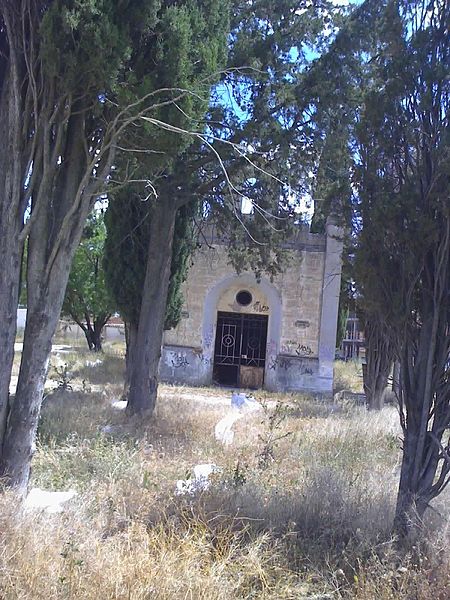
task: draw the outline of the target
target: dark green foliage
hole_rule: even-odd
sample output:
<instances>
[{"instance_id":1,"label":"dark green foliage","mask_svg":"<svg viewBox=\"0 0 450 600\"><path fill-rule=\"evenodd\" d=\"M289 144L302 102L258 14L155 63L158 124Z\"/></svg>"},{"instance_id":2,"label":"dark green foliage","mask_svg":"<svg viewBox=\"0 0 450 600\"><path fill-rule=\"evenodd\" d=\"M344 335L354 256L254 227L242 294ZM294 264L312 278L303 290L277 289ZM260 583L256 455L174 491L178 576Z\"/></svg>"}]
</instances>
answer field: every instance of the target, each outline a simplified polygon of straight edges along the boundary
<instances>
[{"instance_id":1,"label":"dark green foliage","mask_svg":"<svg viewBox=\"0 0 450 600\"><path fill-rule=\"evenodd\" d=\"M358 11L359 23L368 32L360 41L341 45L342 52L328 58L330 66L338 59L343 63L338 80L346 93L339 101L349 116L346 126L353 153L352 177L357 201L354 205L353 273L358 293L357 300L366 331L369 378L364 381L368 395L384 388L392 359L397 356L401 364L401 384L399 392L400 416L403 433L403 455L395 522L396 533L402 537L420 522L429 504L449 483L450 467L448 460L449 444L444 435L450 424L450 379L449 375L450 329L450 143L449 128L450 94L450 5L444 0L389 0L375 3L367 0ZM366 14L372 15L371 29L367 28ZM324 94L326 101L332 102L329 92ZM342 88L333 87L331 94Z\"/></svg>"},{"instance_id":2,"label":"dark green foliage","mask_svg":"<svg viewBox=\"0 0 450 600\"><path fill-rule=\"evenodd\" d=\"M178 176L187 170L178 158L195 140L195 133L202 128L202 121L209 102L210 89L225 61L229 16L228 3L216 0L185 0L181 2L162 2L158 14L157 35L144 36L131 58L135 67L130 79L132 86L140 95L151 94L160 89L169 89L156 95L158 106L148 113L148 119L141 122L139 127L127 133L124 145L141 152L124 157L119 166L119 178L129 178L135 181L111 194L107 217L108 234L105 261L108 285L125 320L137 326L146 269L152 208L156 203L170 203L177 199L181 206L177 216L165 327L172 328L179 321L182 302L180 287L186 276L193 240L192 218L199 204L191 196L180 199L186 192L185 186L190 174L176 178L170 174L175 170ZM177 128L177 132L168 129L163 123ZM167 102L168 98L176 98L176 102Z\"/></svg>"},{"instance_id":3,"label":"dark green foliage","mask_svg":"<svg viewBox=\"0 0 450 600\"><path fill-rule=\"evenodd\" d=\"M197 211L197 204L194 200L192 203L181 207L178 212L175 224L174 240L172 254L171 270L166 308L166 315L164 329L170 329L176 327L181 317L181 311L184 300L181 289L181 284L185 281L189 269L191 256L196 246L196 233L194 227L193 217Z\"/></svg>"},{"instance_id":4,"label":"dark green foliage","mask_svg":"<svg viewBox=\"0 0 450 600\"><path fill-rule=\"evenodd\" d=\"M106 282L111 294L114 298L118 309L125 321L138 325L147 261L151 212L151 201L143 202L134 187L127 187L114 195L109 204L105 219L108 234L106 240L104 259ZM193 217L196 211L196 202L182 207L177 214L169 288L164 329L174 328L180 319L183 300L180 287L187 275L189 259L195 245L193 223Z\"/></svg>"},{"instance_id":5,"label":"dark green foliage","mask_svg":"<svg viewBox=\"0 0 450 600\"><path fill-rule=\"evenodd\" d=\"M41 53L48 76L56 77L63 72L63 78L56 80L62 91L73 88L90 90L95 88L100 93L114 88L119 79L119 73L129 59L138 38L153 30L157 22L157 13L161 5L160 0L121 0L115 3L108 0L54 0L48 7L42 20L40 34L42 38ZM89 68L80 68L82 64Z\"/></svg>"},{"instance_id":6,"label":"dark green foliage","mask_svg":"<svg viewBox=\"0 0 450 600\"><path fill-rule=\"evenodd\" d=\"M140 300L143 284L147 259L149 222L149 205L141 200L131 186L126 189L118 191L115 196L109 203L105 218L107 233L104 258L105 279L108 288L115 301L118 310L126 322L132 322L137 324L139 320Z\"/></svg>"},{"instance_id":7,"label":"dark green foliage","mask_svg":"<svg viewBox=\"0 0 450 600\"><path fill-rule=\"evenodd\" d=\"M311 92L305 83L311 53L322 51L333 38L324 34L324 29L341 22L341 11L329 2L318 2L299 8L298 2L290 0L275 3L271 0L259 0L251 3L233 2L228 69L215 91L207 118L207 132L215 136L215 147L221 158L221 164L205 144L195 145L188 150L194 168L200 164L199 189L213 219L228 242L230 260L237 271L253 270L259 278L265 272L272 277L284 268L287 257L280 247L300 226L301 216L294 210L306 193L312 193L310 173L317 159L316 139L320 132L312 121ZM252 217L241 218L240 207L242 196L254 203ZM229 178L223 176L225 168Z\"/></svg>"}]
</instances>

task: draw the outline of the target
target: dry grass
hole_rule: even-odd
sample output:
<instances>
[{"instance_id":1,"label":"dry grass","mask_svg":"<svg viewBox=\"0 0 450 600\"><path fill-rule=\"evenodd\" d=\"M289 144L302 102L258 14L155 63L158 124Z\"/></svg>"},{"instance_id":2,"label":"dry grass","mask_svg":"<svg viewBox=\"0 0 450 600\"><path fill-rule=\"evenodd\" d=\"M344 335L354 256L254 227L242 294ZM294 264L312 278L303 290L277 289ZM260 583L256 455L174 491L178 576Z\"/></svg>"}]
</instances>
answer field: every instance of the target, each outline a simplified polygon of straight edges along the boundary
<instances>
[{"instance_id":1,"label":"dry grass","mask_svg":"<svg viewBox=\"0 0 450 600\"><path fill-rule=\"evenodd\" d=\"M73 391L59 390L49 395L43 408L37 451L33 463L33 485L49 489L75 489L80 493L62 515L17 512L15 499L6 493L0 499L0 599L168 599L324 599L383 600L442 599L450 597L448 545L448 508L441 502L444 517L428 524L428 538L405 554L398 554L390 536L399 464L399 432L396 412L391 406L374 415L359 407L328 405L310 398L291 395L261 395L268 409L247 415L235 424L235 441L229 448L214 441L214 425L228 409L219 403L230 394L218 390L163 386L156 414L149 421L134 421L111 407L111 402L120 397L123 366L115 350L102 356L102 364L86 366L97 358L82 351L63 357L71 374ZM195 463L212 462L222 467L208 490L195 496L175 496L175 480L185 478ZM271 432L270 421L278 399L286 414ZM341 378L353 378L352 366L342 369ZM263 462L261 456L270 444L270 453ZM110 425L109 434L102 432L104 425Z\"/></svg>"},{"instance_id":2,"label":"dry grass","mask_svg":"<svg viewBox=\"0 0 450 600\"><path fill-rule=\"evenodd\" d=\"M363 393L363 387L362 366L359 360L345 362L340 360L335 362L334 373L334 381L335 393L344 390L356 393Z\"/></svg>"}]
</instances>

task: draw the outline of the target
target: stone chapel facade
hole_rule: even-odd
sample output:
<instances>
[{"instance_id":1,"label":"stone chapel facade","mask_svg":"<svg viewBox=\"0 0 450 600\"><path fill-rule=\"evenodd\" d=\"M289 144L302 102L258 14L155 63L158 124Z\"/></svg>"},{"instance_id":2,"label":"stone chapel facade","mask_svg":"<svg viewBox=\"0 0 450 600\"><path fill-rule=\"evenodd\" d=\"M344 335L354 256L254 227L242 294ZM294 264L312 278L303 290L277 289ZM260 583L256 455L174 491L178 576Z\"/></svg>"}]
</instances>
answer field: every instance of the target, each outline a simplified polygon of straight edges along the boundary
<instances>
[{"instance_id":1,"label":"stone chapel facade","mask_svg":"<svg viewBox=\"0 0 450 600\"><path fill-rule=\"evenodd\" d=\"M210 247L198 249L183 289L184 303L181 322L175 329L165 332L160 367L161 380L198 385L220 384L236 388L263 388L274 391L303 391L329 395L333 388L333 370L341 273L342 231L330 217L327 222L325 234L312 234L307 227L301 227L296 236L285 243L292 256L288 268L272 281L263 276L259 282L252 273L236 274L228 262L227 251L223 241L212 238Z\"/></svg>"}]
</instances>

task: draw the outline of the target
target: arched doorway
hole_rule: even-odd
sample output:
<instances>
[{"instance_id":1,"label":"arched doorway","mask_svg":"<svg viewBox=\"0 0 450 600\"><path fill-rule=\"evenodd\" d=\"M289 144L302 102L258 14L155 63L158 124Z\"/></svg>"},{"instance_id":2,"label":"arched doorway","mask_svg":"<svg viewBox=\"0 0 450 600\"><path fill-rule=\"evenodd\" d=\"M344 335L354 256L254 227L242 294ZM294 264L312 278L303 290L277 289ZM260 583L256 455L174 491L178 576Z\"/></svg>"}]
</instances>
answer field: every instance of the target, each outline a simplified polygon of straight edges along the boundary
<instances>
[{"instance_id":1,"label":"arched doorway","mask_svg":"<svg viewBox=\"0 0 450 600\"><path fill-rule=\"evenodd\" d=\"M207 294L205 299L203 323L203 355L209 367L209 380L219 384L235 387L256 388L264 387L271 388L274 372L268 369L268 361L276 356L279 346L281 319L281 298L275 287L263 278L259 283L252 274L231 275L218 282Z\"/></svg>"},{"instance_id":2,"label":"arched doorway","mask_svg":"<svg viewBox=\"0 0 450 600\"><path fill-rule=\"evenodd\" d=\"M257 389L263 387L265 368L267 344L268 315L259 315L243 313L234 313L218 311L217 316L215 345L214 352L213 381L219 384L237 387Z\"/></svg>"}]
</instances>

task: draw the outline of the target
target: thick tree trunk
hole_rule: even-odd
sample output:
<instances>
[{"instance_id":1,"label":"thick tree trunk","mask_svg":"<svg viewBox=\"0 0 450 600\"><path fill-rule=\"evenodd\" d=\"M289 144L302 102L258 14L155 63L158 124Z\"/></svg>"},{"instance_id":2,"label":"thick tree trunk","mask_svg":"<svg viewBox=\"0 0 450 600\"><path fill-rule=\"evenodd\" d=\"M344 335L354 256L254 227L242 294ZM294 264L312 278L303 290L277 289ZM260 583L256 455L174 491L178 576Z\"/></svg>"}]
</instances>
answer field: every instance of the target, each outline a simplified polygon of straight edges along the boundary
<instances>
[{"instance_id":1,"label":"thick tree trunk","mask_svg":"<svg viewBox=\"0 0 450 600\"><path fill-rule=\"evenodd\" d=\"M28 307L20 370L15 398L10 410L0 463L0 474L10 486L16 487L20 491L25 492L28 483L31 461L34 451L34 444L38 423L50 356L53 336L56 330L69 274L71 260L79 240L73 239L72 251L62 253L48 278L48 284L41 286L39 297L34 296ZM81 225L78 229L81 236Z\"/></svg>"},{"instance_id":2,"label":"thick tree trunk","mask_svg":"<svg viewBox=\"0 0 450 600\"><path fill-rule=\"evenodd\" d=\"M171 204L170 199L165 202L159 199L152 212L151 219L149 252L140 314L135 353L132 364L130 386L127 410L130 414L147 412L151 413L154 409L156 403L159 363L160 358L170 272L175 220L177 209Z\"/></svg>"},{"instance_id":3,"label":"thick tree trunk","mask_svg":"<svg viewBox=\"0 0 450 600\"><path fill-rule=\"evenodd\" d=\"M9 403L9 391L14 355L14 347L17 323L17 312L19 288L20 266L20 254L17 247L17 241L10 240L8 234L3 234L4 228L0 237L0 254L2 265L0 272L0 321L1 325L0 340L0 455L7 422Z\"/></svg>"},{"instance_id":4,"label":"thick tree trunk","mask_svg":"<svg viewBox=\"0 0 450 600\"><path fill-rule=\"evenodd\" d=\"M366 403L369 410L380 410L384 404L384 393L388 384L388 379L393 359L393 347L389 338L386 334L384 325L376 320L365 318L364 325L366 345L366 365L363 370L364 390L366 397Z\"/></svg>"},{"instance_id":5,"label":"thick tree trunk","mask_svg":"<svg viewBox=\"0 0 450 600\"><path fill-rule=\"evenodd\" d=\"M138 324L133 322L127 322L125 325L126 351L126 371L125 376L124 389L122 399L128 400L131 378L134 362L134 357L136 354L136 349L138 329Z\"/></svg>"},{"instance_id":6,"label":"thick tree trunk","mask_svg":"<svg viewBox=\"0 0 450 600\"><path fill-rule=\"evenodd\" d=\"M91 339L92 345L92 350L95 352L101 352L102 350L102 339L101 332L102 334L102 329L97 328L94 326L93 334Z\"/></svg>"},{"instance_id":7,"label":"thick tree trunk","mask_svg":"<svg viewBox=\"0 0 450 600\"><path fill-rule=\"evenodd\" d=\"M48 309L42 312L28 313L23 348L21 366L16 393L16 398L11 408L3 448L3 452L0 464L0 475L5 478L9 485L16 487L20 492L25 492L28 483L31 461L34 450L34 443L40 412L41 405L51 348L51 340L57 324L57 318L52 317Z\"/></svg>"},{"instance_id":8,"label":"thick tree trunk","mask_svg":"<svg viewBox=\"0 0 450 600\"><path fill-rule=\"evenodd\" d=\"M394 522L394 530L400 540L405 540L411 532L420 528L422 518L428 505L429 498L421 496L418 488L413 481L414 462L415 450L417 446L419 433L418 428L411 423L405 433L403 444L403 451L399 487L397 497L396 510Z\"/></svg>"},{"instance_id":9,"label":"thick tree trunk","mask_svg":"<svg viewBox=\"0 0 450 600\"><path fill-rule=\"evenodd\" d=\"M76 220L72 219L72 228L65 242L56 255L49 269L44 259L47 253L46 238L37 232L29 237L27 279L28 300L27 319L18 382L14 401L10 409L0 462L0 476L9 485L25 493L29 477L31 460L34 452L34 444L38 423L51 350L52 337L55 333L65 294L72 259L79 242L83 226L89 207L90 202L86 201Z\"/></svg>"},{"instance_id":10,"label":"thick tree trunk","mask_svg":"<svg viewBox=\"0 0 450 600\"><path fill-rule=\"evenodd\" d=\"M83 330L86 340L89 350L92 351L94 346L92 336L93 338L93 330L90 328L84 328Z\"/></svg>"},{"instance_id":11,"label":"thick tree trunk","mask_svg":"<svg viewBox=\"0 0 450 600\"><path fill-rule=\"evenodd\" d=\"M20 67L20 61L15 51L11 49L8 66L0 76L0 138L2 142L0 149L0 455L8 416L9 404L9 390L14 354L14 345L16 333L20 274L23 243L18 239L23 223L23 180L21 173L23 158L23 149L20 136L23 123L23 116L21 112L20 89L22 73ZM8 33L11 34L11 25L8 21Z\"/></svg>"}]
</instances>

